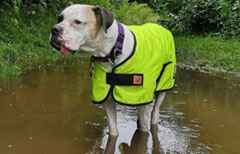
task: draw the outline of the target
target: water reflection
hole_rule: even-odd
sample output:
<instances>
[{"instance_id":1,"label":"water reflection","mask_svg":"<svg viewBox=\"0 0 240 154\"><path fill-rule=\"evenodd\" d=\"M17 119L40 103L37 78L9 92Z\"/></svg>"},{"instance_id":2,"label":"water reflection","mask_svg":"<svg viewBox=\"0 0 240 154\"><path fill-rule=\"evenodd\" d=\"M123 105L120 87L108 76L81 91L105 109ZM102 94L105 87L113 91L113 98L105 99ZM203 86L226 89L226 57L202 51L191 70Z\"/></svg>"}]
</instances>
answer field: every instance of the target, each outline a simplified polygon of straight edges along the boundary
<instances>
[{"instance_id":1,"label":"water reflection","mask_svg":"<svg viewBox=\"0 0 240 154\"><path fill-rule=\"evenodd\" d=\"M155 153L153 154L172 153L176 152L179 153L183 153L187 152L190 144L190 135L191 129L185 126L181 126L176 122L182 117L172 117L165 115L161 115L161 119L160 123L156 126L152 128L151 132L147 133L146 132L142 132L136 129L136 125L137 115L134 109L127 107L122 106L118 106L118 111L120 111L118 114L118 125L120 134L118 138L114 138L109 137L107 128L104 129L104 136L102 140L101 145L102 153L111 151L117 154L124 153L130 154L134 153L138 154ZM120 112L124 110L126 112ZM202 153L203 151L197 151ZM98 153L95 150L94 153Z\"/></svg>"},{"instance_id":2,"label":"water reflection","mask_svg":"<svg viewBox=\"0 0 240 154\"><path fill-rule=\"evenodd\" d=\"M121 143L119 146L119 150L120 148L121 153L131 154L133 153L142 154L146 154L147 152L147 148L148 150L147 144L149 136L149 132L143 132L137 129L134 133L132 137L130 145L129 145L126 143Z\"/></svg>"},{"instance_id":3,"label":"water reflection","mask_svg":"<svg viewBox=\"0 0 240 154\"><path fill-rule=\"evenodd\" d=\"M156 126L152 128L151 132L143 132L137 129L135 131L132 137L131 138L130 144L124 142L120 143L117 150L115 150L116 144L117 139L118 137L109 136L108 139L105 151L104 150L104 154L112 154L116 153L129 154L143 154L150 153L147 151L152 150L152 151L153 154L162 154L163 152L160 146L160 142L158 136L158 126ZM149 146L148 142L149 142L153 143L152 148L147 146ZM150 138L150 135L152 135L152 138ZM152 140L152 141L149 140L153 139Z\"/></svg>"},{"instance_id":4,"label":"water reflection","mask_svg":"<svg viewBox=\"0 0 240 154\"><path fill-rule=\"evenodd\" d=\"M177 84L173 91L168 93L161 109L161 115L159 125L147 134L136 130L137 112L132 108L117 105L118 117L118 125L120 134L118 138L109 138L105 114L101 106L90 104L90 83L88 71L88 65L85 61L62 69L51 69L43 71L36 71L27 73L18 78L14 77L4 80L0 79L0 153L6 154L33 153L81 154L88 153L119 153L213 153L221 154L240 153L239 143L240 139L240 123L238 123L240 115L240 82L236 80L232 82L227 81L224 79L188 70L179 69L177 80Z\"/></svg>"}]
</instances>

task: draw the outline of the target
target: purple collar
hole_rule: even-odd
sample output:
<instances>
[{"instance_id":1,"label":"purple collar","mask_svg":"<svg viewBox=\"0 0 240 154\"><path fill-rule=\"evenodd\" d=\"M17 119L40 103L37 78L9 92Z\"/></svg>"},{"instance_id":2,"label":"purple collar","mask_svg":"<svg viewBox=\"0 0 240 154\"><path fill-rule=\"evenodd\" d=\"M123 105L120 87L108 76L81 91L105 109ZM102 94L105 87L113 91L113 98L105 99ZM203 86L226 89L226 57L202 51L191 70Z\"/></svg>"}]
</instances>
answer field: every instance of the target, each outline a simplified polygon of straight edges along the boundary
<instances>
[{"instance_id":1,"label":"purple collar","mask_svg":"<svg viewBox=\"0 0 240 154\"><path fill-rule=\"evenodd\" d=\"M105 57L98 57L92 56L91 58L91 62L96 61L105 62L109 62L113 64L114 64L115 59L118 55L122 54L123 43L124 41L125 36L124 29L121 23L117 22L118 28L118 35L117 40L115 44L111 50L110 54Z\"/></svg>"}]
</instances>

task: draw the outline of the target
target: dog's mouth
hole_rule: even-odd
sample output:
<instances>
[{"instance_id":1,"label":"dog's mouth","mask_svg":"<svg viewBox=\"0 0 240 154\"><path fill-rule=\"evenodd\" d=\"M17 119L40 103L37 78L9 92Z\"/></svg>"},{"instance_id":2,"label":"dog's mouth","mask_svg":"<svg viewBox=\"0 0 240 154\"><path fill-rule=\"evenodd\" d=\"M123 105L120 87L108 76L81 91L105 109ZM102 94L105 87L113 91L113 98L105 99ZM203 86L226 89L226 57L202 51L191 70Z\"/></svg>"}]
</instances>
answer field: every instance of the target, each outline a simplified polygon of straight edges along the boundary
<instances>
[{"instance_id":1,"label":"dog's mouth","mask_svg":"<svg viewBox=\"0 0 240 154\"><path fill-rule=\"evenodd\" d=\"M61 42L54 41L52 38L50 42L50 43L52 47L59 51L60 51L61 44L59 43Z\"/></svg>"},{"instance_id":2,"label":"dog's mouth","mask_svg":"<svg viewBox=\"0 0 240 154\"><path fill-rule=\"evenodd\" d=\"M68 48L61 44L62 43L58 41L54 41L53 38L50 42L53 47L57 50L61 52L64 56L68 56L74 53L76 51L71 50Z\"/></svg>"},{"instance_id":3,"label":"dog's mouth","mask_svg":"<svg viewBox=\"0 0 240 154\"><path fill-rule=\"evenodd\" d=\"M60 51L64 56L68 56L72 54L73 53L75 52L69 49L64 46L62 46L60 47Z\"/></svg>"}]
</instances>

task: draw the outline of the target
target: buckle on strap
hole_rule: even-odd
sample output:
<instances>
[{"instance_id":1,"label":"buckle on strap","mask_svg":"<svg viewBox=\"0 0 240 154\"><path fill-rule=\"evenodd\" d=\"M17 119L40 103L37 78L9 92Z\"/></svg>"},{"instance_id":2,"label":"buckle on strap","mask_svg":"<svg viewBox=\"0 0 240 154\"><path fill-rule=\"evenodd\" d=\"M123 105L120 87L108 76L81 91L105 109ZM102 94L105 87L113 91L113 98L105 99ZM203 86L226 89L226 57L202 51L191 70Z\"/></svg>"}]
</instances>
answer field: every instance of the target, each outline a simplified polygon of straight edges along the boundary
<instances>
[{"instance_id":1,"label":"buckle on strap","mask_svg":"<svg viewBox=\"0 0 240 154\"><path fill-rule=\"evenodd\" d=\"M109 57L107 57L108 61L113 65L115 64L113 59Z\"/></svg>"}]
</instances>

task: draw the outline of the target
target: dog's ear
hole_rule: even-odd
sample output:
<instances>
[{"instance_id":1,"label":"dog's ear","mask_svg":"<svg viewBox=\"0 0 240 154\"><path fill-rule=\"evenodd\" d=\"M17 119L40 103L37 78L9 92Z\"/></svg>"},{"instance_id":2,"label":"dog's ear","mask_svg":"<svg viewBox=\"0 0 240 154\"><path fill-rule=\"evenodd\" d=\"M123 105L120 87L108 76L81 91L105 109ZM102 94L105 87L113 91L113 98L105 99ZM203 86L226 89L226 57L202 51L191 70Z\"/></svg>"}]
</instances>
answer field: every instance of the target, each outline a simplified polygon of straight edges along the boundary
<instances>
[{"instance_id":1,"label":"dog's ear","mask_svg":"<svg viewBox=\"0 0 240 154\"><path fill-rule=\"evenodd\" d=\"M67 5L67 7L73 5L73 2L69 2Z\"/></svg>"},{"instance_id":2,"label":"dog's ear","mask_svg":"<svg viewBox=\"0 0 240 154\"><path fill-rule=\"evenodd\" d=\"M111 26L114 20L114 14L112 12L98 6L94 6L92 10L93 10L96 17L98 23L102 26L103 26L104 31L107 33L107 29Z\"/></svg>"}]
</instances>

